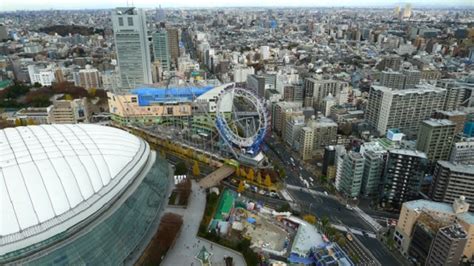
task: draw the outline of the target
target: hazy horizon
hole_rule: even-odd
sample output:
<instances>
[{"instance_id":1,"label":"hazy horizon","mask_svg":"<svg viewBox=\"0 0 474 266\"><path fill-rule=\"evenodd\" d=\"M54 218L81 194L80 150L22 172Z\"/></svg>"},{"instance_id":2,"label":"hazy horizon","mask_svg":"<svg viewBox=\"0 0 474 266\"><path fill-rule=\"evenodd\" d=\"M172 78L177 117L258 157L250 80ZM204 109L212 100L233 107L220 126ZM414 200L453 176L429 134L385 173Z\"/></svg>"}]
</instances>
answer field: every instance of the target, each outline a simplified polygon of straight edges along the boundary
<instances>
[{"instance_id":1,"label":"hazy horizon","mask_svg":"<svg viewBox=\"0 0 474 266\"><path fill-rule=\"evenodd\" d=\"M394 0L381 1L373 0L362 0L358 1L344 0L324 0L315 2L310 0L277 1L271 0L260 0L256 6L255 1L245 0L220 1L214 0L193 0L191 5L189 1L177 0L152 1L142 0L125 0L121 1L103 0L98 3L91 0L72 0L67 3L60 0L47 0L43 1L31 0L26 0L20 1L16 0L3 0L0 4L0 11L35 10L64 9L64 10L79 9L108 9L121 6L134 6L140 8L157 8L160 4L162 8L211 8L216 7L220 8L227 7L369 7L388 8L400 5L402 8L406 3L410 3L414 9L418 8L435 7L445 8L468 7L474 8L474 1L470 0L453 0L448 2L439 0L398 1Z\"/></svg>"}]
</instances>

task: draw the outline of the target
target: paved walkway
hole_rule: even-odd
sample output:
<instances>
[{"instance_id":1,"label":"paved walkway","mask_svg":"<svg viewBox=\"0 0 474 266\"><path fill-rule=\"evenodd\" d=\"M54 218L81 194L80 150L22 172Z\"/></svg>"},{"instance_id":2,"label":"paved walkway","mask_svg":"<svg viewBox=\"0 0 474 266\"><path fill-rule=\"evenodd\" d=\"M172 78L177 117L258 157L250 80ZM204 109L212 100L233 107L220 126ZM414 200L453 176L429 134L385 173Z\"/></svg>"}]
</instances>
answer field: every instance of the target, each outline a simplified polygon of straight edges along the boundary
<instances>
[{"instance_id":1,"label":"paved walkway","mask_svg":"<svg viewBox=\"0 0 474 266\"><path fill-rule=\"evenodd\" d=\"M221 181L229 176L235 172L235 168L231 166L225 165L224 165L219 168L204 178L199 182L199 185L204 188L209 188L217 185Z\"/></svg>"},{"instance_id":2,"label":"paved walkway","mask_svg":"<svg viewBox=\"0 0 474 266\"><path fill-rule=\"evenodd\" d=\"M224 257L230 256L233 257L234 265L237 266L242 266L246 265L243 257L234 251L217 245L205 240L197 238L198 228L204 212L206 199L204 190L199 188L199 186L193 180L192 185L192 193L190 197L189 204L186 209L174 208L169 207L163 212L171 212L179 214L183 216L183 227L179 236L172 249L169 250L162 264L166 266L201 266L200 262L195 257L202 247L204 245L208 251L212 253L211 260L212 266L225 265Z\"/></svg>"}]
</instances>

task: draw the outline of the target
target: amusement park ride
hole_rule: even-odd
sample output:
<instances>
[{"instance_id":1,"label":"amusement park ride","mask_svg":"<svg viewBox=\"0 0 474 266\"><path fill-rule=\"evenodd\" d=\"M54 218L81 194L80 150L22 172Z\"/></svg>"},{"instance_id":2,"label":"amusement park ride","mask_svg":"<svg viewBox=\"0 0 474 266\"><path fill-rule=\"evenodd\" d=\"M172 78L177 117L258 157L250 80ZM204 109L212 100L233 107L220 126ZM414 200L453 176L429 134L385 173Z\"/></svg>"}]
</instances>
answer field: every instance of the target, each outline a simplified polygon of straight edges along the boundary
<instances>
[{"instance_id":1,"label":"amusement park ride","mask_svg":"<svg viewBox=\"0 0 474 266\"><path fill-rule=\"evenodd\" d=\"M164 122L158 125L134 125L141 127L145 127L176 141L180 141L197 148L204 149L211 153L218 153L224 157L231 157L243 164L264 168L268 163L262 151L262 143L270 128L270 119L264 102L251 91L243 88L236 87L233 83L222 86L221 91L210 101L204 103L197 98L203 94L201 90L187 84L186 87L170 88L171 79L180 77L174 76L167 80L166 88L148 88L152 91L160 89L164 98L155 104L172 105L177 103L177 92L181 95L188 95L188 99L193 105L193 114L198 113L205 121L209 121L209 130L205 132L195 128L193 116L187 119L178 119L167 116L165 113L161 114ZM216 108L210 108L211 103Z\"/></svg>"}]
</instances>

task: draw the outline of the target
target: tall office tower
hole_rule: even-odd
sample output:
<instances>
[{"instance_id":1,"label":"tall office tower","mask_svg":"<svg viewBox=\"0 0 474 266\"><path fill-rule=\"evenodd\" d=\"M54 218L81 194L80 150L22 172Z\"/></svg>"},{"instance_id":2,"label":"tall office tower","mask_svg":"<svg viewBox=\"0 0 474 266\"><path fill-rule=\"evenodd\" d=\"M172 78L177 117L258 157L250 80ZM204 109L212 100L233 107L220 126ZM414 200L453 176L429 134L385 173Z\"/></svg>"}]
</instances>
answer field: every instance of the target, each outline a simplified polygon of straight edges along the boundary
<instances>
[{"instance_id":1,"label":"tall office tower","mask_svg":"<svg viewBox=\"0 0 474 266\"><path fill-rule=\"evenodd\" d=\"M100 77L99 72L97 69L93 68L92 69L90 65L86 65L86 69L82 69L77 72L73 73L75 85L78 86L82 87L86 89L96 88L100 88L102 86Z\"/></svg>"},{"instance_id":2,"label":"tall office tower","mask_svg":"<svg viewBox=\"0 0 474 266\"><path fill-rule=\"evenodd\" d=\"M1 25L0 23L0 42L8 39L8 33L5 25Z\"/></svg>"},{"instance_id":3,"label":"tall office tower","mask_svg":"<svg viewBox=\"0 0 474 266\"><path fill-rule=\"evenodd\" d=\"M171 70L170 64L171 58L170 52L168 44L168 35L167 31L163 29L159 29L159 30L155 32L152 35L152 39L154 56L155 62L157 59L160 63L163 71L167 71Z\"/></svg>"},{"instance_id":4,"label":"tall office tower","mask_svg":"<svg viewBox=\"0 0 474 266\"><path fill-rule=\"evenodd\" d=\"M177 60L180 55L179 44L179 30L176 28L170 28L172 27L165 29L167 30L168 42L170 54L171 59L174 64L177 64Z\"/></svg>"},{"instance_id":5,"label":"tall office tower","mask_svg":"<svg viewBox=\"0 0 474 266\"><path fill-rule=\"evenodd\" d=\"M463 137L459 138L455 138L454 142L451 149L450 158L449 160L454 163L465 164L470 164L474 165L474 137Z\"/></svg>"},{"instance_id":6,"label":"tall office tower","mask_svg":"<svg viewBox=\"0 0 474 266\"><path fill-rule=\"evenodd\" d=\"M436 111L433 117L436 119L445 119L449 120L455 124L455 134L460 133L462 132L467 118L467 114L465 112L459 111Z\"/></svg>"},{"instance_id":7,"label":"tall office tower","mask_svg":"<svg viewBox=\"0 0 474 266\"><path fill-rule=\"evenodd\" d=\"M432 164L439 160L448 160L454 137L455 133L455 124L448 120L439 120L432 119L428 120L421 121L417 138L416 149L425 153Z\"/></svg>"},{"instance_id":8,"label":"tall office tower","mask_svg":"<svg viewBox=\"0 0 474 266\"><path fill-rule=\"evenodd\" d=\"M363 156L359 153L350 151L345 155L343 161L342 166L336 170L341 172L336 174L336 176L340 176L340 181L338 184L337 190L341 192L348 197L358 197L360 193L364 168L364 160Z\"/></svg>"},{"instance_id":9,"label":"tall office tower","mask_svg":"<svg viewBox=\"0 0 474 266\"><path fill-rule=\"evenodd\" d=\"M411 4L407 3L405 6L405 9L404 7L402 17L405 18L410 18L412 14L412 11Z\"/></svg>"},{"instance_id":10,"label":"tall office tower","mask_svg":"<svg viewBox=\"0 0 474 266\"><path fill-rule=\"evenodd\" d=\"M460 83L455 80L449 79L445 79L441 80L438 80L436 84L437 87L444 88L446 89L446 95L443 110L447 111L451 111L458 110L459 108L464 102L467 95L467 88Z\"/></svg>"},{"instance_id":11,"label":"tall office tower","mask_svg":"<svg viewBox=\"0 0 474 266\"><path fill-rule=\"evenodd\" d=\"M468 236L464 229L458 224L453 224L439 229L439 230L431 246L429 255L426 262L426 265L458 265L460 264L464 249L468 240Z\"/></svg>"},{"instance_id":12,"label":"tall office tower","mask_svg":"<svg viewBox=\"0 0 474 266\"><path fill-rule=\"evenodd\" d=\"M399 17L400 13L400 6L397 6L395 7L393 13L394 11L394 17L397 18Z\"/></svg>"},{"instance_id":13,"label":"tall office tower","mask_svg":"<svg viewBox=\"0 0 474 266\"><path fill-rule=\"evenodd\" d=\"M164 9L161 8L161 6L160 4L158 9L156 9L156 11L155 18L157 22L164 22L166 18L166 14Z\"/></svg>"},{"instance_id":14,"label":"tall office tower","mask_svg":"<svg viewBox=\"0 0 474 266\"><path fill-rule=\"evenodd\" d=\"M420 83L421 77L421 72L418 70L409 70L405 69L401 72L404 76L404 82L403 89L409 89L413 88Z\"/></svg>"},{"instance_id":15,"label":"tall office tower","mask_svg":"<svg viewBox=\"0 0 474 266\"><path fill-rule=\"evenodd\" d=\"M426 154L416 151L400 149L389 150L383 178L383 189L381 202L385 208L392 209L399 209L404 202L417 199L419 192L421 183L424 177L427 164L427 159Z\"/></svg>"},{"instance_id":16,"label":"tall office tower","mask_svg":"<svg viewBox=\"0 0 474 266\"><path fill-rule=\"evenodd\" d=\"M143 10L132 7L122 7L115 9L112 13L112 21L114 33L115 46L119 69L121 86L123 88L132 88L140 84L152 84L151 66L151 62L149 44L147 33L146 16Z\"/></svg>"},{"instance_id":17,"label":"tall office tower","mask_svg":"<svg viewBox=\"0 0 474 266\"><path fill-rule=\"evenodd\" d=\"M455 199L459 198L461 196L465 197L466 201L471 205L471 211L474 210L474 188L474 165L469 165L453 163L448 161L438 161L435 168L433 176L433 181L430 190L429 195L432 200L447 203L453 203Z\"/></svg>"},{"instance_id":18,"label":"tall office tower","mask_svg":"<svg viewBox=\"0 0 474 266\"><path fill-rule=\"evenodd\" d=\"M419 125L422 121L430 118L436 110L441 110L443 105L446 91L445 89L427 85L417 85L416 89L396 90L381 86L372 86L370 90L368 102L365 115L365 118L369 125L376 129L380 135L385 135L388 129L393 128L397 128L409 138L414 138L418 132Z\"/></svg>"},{"instance_id":19,"label":"tall office tower","mask_svg":"<svg viewBox=\"0 0 474 266\"><path fill-rule=\"evenodd\" d=\"M397 71L393 71L389 70L390 71L382 71L380 74L380 85L383 86L393 89L397 89L401 90L405 88L404 87L405 76L401 73Z\"/></svg>"}]
</instances>

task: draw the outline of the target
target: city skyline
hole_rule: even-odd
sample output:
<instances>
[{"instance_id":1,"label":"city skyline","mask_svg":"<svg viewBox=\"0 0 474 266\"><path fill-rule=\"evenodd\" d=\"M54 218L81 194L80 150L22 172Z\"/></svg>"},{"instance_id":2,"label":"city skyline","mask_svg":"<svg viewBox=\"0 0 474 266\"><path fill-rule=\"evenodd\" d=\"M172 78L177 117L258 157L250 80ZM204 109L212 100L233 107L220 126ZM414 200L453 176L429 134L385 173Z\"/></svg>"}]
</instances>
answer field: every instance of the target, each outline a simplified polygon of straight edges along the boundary
<instances>
[{"instance_id":1,"label":"city skyline","mask_svg":"<svg viewBox=\"0 0 474 266\"><path fill-rule=\"evenodd\" d=\"M37 10L60 9L66 10L71 9L111 9L118 6L133 6L139 8L155 8L161 5L162 8L211 8L234 7L355 7L360 8L364 7L391 8L398 6L402 7L409 2L413 8L450 8L469 7L474 8L474 4L468 0L454 0L449 2L438 0L427 0L407 1L391 0L382 2L374 0L366 0L358 1L346 0L334 1L326 0L314 2L307 0L285 1L278 1L262 0L257 4L251 0L234 1L198 0L189 5L189 2L180 0L174 1L166 0L157 2L153 2L145 0L126 0L122 1L106 0L99 3L87 0L83 1L74 0L67 3L57 0L52 0L41 2L34 0L19 1L7 0L0 4L0 11L31 10Z\"/></svg>"}]
</instances>

